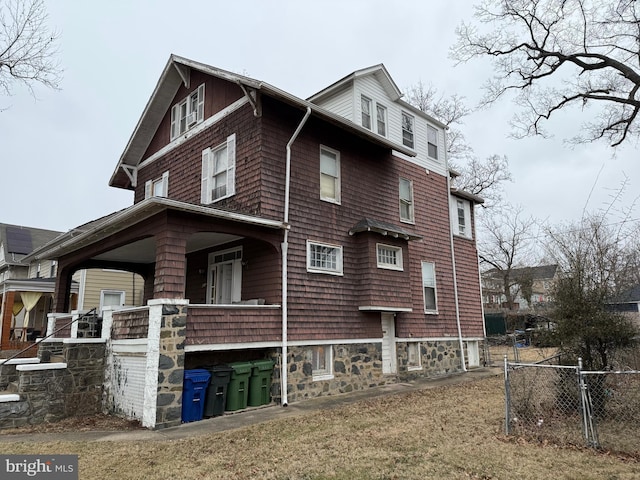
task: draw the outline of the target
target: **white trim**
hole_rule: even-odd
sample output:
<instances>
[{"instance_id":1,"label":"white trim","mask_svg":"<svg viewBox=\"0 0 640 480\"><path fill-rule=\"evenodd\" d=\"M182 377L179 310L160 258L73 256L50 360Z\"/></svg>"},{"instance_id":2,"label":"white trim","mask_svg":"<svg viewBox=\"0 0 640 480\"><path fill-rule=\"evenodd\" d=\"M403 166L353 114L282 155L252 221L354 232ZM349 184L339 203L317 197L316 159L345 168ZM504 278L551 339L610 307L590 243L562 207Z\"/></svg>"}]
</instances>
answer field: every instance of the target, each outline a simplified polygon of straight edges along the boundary
<instances>
[{"instance_id":1,"label":"white trim","mask_svg":"<svg viewBox=\"0 0 640 480\"><path fill-rule=\"evenodd\" d=\"M411 312L414 310L409 307L403 307L381 306L358 306L359 311L368 312L372 311L375 312Z\"/></svg>"},{"instance_id":2,"label":"white trim","mask_svg":"<svg viewBox=\"0 0 640 480\"><path fill-rule=\"evenodd\" d=\"M139 354L146 355L147 351L147 339L127 339L123 340L113 340L111 347L113 353L126 355L127 354Z\"/></svg>"},{"instance_id":3,"label":"white trim","mask_svg":"<svg viewBox=\"0 0 640 480\"><path fill-rule=\"evenodd\" d=\"M20 395L16 394L0 394L0 403L4 403L11 402L20 401Z\"/></svg>"},{"instance_id":4,"label":"white trim","mask_svg":"<svg viewBox=\"0 0 640 480\"><path fill-rule=\"evenodd\" d=\"M376 256L377 268L398 271L404 271L403 256L403 251L402 247L381 243L376 243ZM396 251L396 264L384 263L380 263L379 250L381 248L385 248L391 251Z\"/></svg>"},{"instance_id":5,"label":"white trim","mask_svg":"<svg viewBox=\"0 0 640 480\"><path fill-rule=\"evenodd\" d=\"M237 343L219 344L185 345L185 352L221 351L230 350L250 349L273 348L281 348L281 341L274 341L272 342ZM328 345L369 344L381 343L381 338L368 338L366 339L347 339L307 340L288 341L287 345L296 347L301 346Z\"/></svg>"},{"instance_id":6,"label":"white trim","mask_svg":"<svg viewBox=\"0 0 640 480\"><path fill-rule=\"evenodd\" d=\"M57 362L59 363L49 363L33 364L17 365L16 368L17 371L33 371L52 370L67 369L67 363Z\"/></svg>"},{"instance_id":7,"label":"white trim","mask_svg":"<svg viewBox=\"0 0 640 480\"><path fill-rule=\"evenodd\" d=\"M40 342L43 343L53 343L74 344L82 344L86 343L89 344L106 343L106 339L102 338L51 338L46 339L41 339Z\"/></svg>"},{"instance_id":8,"label":"white trim","mask_svg":"<svg viewBox=\"0 0 640 480\"><path fill-rule=\"evenodd\" d=\"M0 360L0 365L11 365L32 364L36 364L40 363L41 359L37 357L33 357L31 358L22 358L6 359Z\"/></svg>"},{"instance_id":9,"label":"white trim","mask_svg":"<svg viewBox=\"0 0 640 480\"><path fill-rule=\"evenodd\" d=\"M320 182L319 188L320 200L330 203L341 205L341 169L340 152L325 145L321 144L319 150L319 160L320 166L319 170ZM336 166L335 189L335 198L327 197L322 197L322 164L321 166L323 150L335 156Z\"/></svg>"},{"instance_id":10,"label":"white trim","mask_svg":"<svg viewBox=\"0 0 640 480\"><path fill-rule=\"evenodd\" d=\"M243 97L219 112L205 120L181 135L161 149L137 165L139 170L140 169L169 153L183 143L195 135L224 119L224 118L249 102L247 98Z\"/></svg>"},{"instance_id":11,"label":"white trim","mask_svg":"<svg viewBox=\"0 0 640 480\"><path fill-rule=\"evenodd\" d=\"M343 249L343 245L330 244L307 239L306 244L306 268L308 273L316 273L340 276L344 275ZM336 249L337 251L336 266L336 270L326 269L311 266L311 245Z\"/></svg>"}]
</instances>

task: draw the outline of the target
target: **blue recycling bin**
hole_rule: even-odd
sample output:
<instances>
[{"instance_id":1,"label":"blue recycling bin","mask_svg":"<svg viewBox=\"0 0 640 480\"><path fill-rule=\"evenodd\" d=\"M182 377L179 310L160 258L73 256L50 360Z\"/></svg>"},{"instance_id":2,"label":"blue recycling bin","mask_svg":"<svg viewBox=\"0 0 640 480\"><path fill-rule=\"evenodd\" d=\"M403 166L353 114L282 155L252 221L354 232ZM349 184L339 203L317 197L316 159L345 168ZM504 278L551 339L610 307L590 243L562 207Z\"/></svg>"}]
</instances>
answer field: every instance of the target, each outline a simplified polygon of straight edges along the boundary
<instances>
[{"instance_id":1,"label":"blue recycling bin","mask_svg":"<svg viewBox=\"0 0 640 480\"><path fill-rule=\"evenodd\" d=\"M185 370L184 375L182 405L182 422L189 422L202 420L204 411L206 393L208 385L210 381L211 375L209 371L205 369L195 369L191 370Z\"/></svg>"}]
</instances>

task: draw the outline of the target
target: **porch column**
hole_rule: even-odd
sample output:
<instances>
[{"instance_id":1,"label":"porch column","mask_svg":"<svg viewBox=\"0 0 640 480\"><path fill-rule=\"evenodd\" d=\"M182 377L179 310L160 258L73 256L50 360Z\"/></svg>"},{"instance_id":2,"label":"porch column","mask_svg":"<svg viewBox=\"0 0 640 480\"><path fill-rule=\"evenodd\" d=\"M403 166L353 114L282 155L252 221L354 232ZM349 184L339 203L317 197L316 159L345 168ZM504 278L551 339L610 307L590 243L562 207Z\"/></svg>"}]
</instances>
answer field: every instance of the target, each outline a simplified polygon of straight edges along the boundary
<instances>
[{"instance_id":1,"label":"porch column","mask_svg":"<svg viewBox=\"0 0 640 480\"><path fill-rule=\"evenodd\" d=\"M0 350L10 349L10 333L13 310L13 307L15 295L15 291L6 291L5 294L6 298L2 298L2 300L4 307L2 319L1 318L2 326L1 333Z\"/></svg>"},{"instance_id":2,"label":"porch column","mask_svg":"<svg viewBox=\"0 0 640 480\"><path fill-rule=\"evenodd\" d=\"M70 296L72 276L72 272L70 272L68 268L64 268L59 265L58 273L56 277L56 281L53 306L53 313L66 313L70 312Z\"/></svg>"},{"instance_id":3,"label":"porch column","mask_svg":"<svg viewBox=\"0 0 640 480\"><path fill-rule=\"evenodd\" d=\"M188 233L171 230L165 230L160 232L156 236L156 259L154 281L154 298L175 299L183 299L185 295L186 261L186 245Z\"/></svg>"}]
</instances>

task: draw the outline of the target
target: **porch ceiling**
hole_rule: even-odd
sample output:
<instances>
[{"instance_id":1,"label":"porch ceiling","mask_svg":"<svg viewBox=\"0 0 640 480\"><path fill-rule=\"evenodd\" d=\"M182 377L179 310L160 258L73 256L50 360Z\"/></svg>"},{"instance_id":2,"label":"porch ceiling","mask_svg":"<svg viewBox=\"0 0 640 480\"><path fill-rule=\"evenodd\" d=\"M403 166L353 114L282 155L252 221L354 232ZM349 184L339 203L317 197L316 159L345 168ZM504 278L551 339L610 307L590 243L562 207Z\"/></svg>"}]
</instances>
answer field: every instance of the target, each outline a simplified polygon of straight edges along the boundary
<instances>
[{"instance_id":1,"label":"porch ceiling","mask_svg":"<svg viewBox=\"0 0 640 480\"><path fill-rule=\"evenodd\" d=\"M155 262L156 258L156 243L154 237L149 237L117 248L93 257L93 260L147 264ZM239 239L242 237L227 234L217 233L200 232L192 235L187 242L187 253L193 252Z\"/></svg>"}]
</instances>

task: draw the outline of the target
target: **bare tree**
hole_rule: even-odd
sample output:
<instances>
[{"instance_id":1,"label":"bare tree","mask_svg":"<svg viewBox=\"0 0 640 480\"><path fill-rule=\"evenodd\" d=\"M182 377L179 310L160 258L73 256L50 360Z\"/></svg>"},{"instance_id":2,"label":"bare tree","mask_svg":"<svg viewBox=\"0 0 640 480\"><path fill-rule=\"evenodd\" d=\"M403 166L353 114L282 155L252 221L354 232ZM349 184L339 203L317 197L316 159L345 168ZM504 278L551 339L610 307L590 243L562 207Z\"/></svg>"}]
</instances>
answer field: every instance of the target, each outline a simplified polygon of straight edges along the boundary
<instances>
[{"instance_id":1,"label":"bare tree","mask_svg":"<svg viewBox=\"0 0 640 480\"><path fill-rule=\"evenodd\" d=\"M604 213L586 215L580 222L548 230L550 240L549 249L561 269L561 275L553 290L554 303L553 316L556 326L554 333L563 353L573 359L582 357L586 369L604 370L615 366L617 354L634 344L638 331L629 318L611 309L607 304L636 281L637 273L632 266L637 253L629 234L638 229L627 220L613 221Z\"/></svg>"},{"instance_id":2,"label":"bare tree","mask_svg":"<svg viewBox=\"0 0 640 480\"><path fill-rule=\"evenodd\" d=\"M456 187L477 195L482 196L485 200L485 207L500 203L503 183L512 180L506 156L493 155L483 160L478 159L474 154L473 149L467 142L463 133L459 128L464 122L464 118L471 113L470 109L466 106L464 98L455 94L448 98L438 93L437 89L431 85L425 86L421 81L405 91L407 102L443 123L448 127L446 148L450 166L459 174L454 181Z\"/></svg>"},{"instance_id":3,"label":"bare tree","mask_svg":"<svg viewBox=\"0 0 640 480\"><path fill-rule=\"evenodd\" d=\"M501 285L497 293L504 295L509 311L513 308L515 299L520 290L519 279L514 276L513 271L518 268L532 264L533 249L532 240L535 236L534 231L536 224L534 217L524 217L522 208L507 205L493 211L491 215L482 216L481 228L483 233L479 241L479 256L481 264L486 271L485 278L489 276Z\"/></svg>"},{"instance_id":4,"label":"bare tree","mask_svg":"<svg viewBox=\"0 0 640 480\"><path fill-rule=\"evenodd\" d=\"M544 122L557 112L574 106L581 109L593 106L596 110L573 141L584 142L604 138L613 146L621 145L627 138L639 136L640 86L640 2L633 0L483 0L475 9L479 24L463 24L457 29L458 40L451 50L452 58L462 62L478 57L490 57L493 62L495 77L487 82L484 105L491 104L508 92L516 91L516 102L522 108L514 118L514 136L545 135Z\"/></svg>"},{"instance_id":5,"label":"bare tree","mask_svg":"<svg viewBox=\"0 0 640 480\"><path fill-rule=\"evenodd\" d=\"M57 89L62 72L57 60L57 45L58 35L55 31L49 30L46 24L47 14L43 0L0 0L0 89L8 96L12 95L14 83L20 83L27 87L33 95L33 83L39 83L51 88Z\"/></svg>"}]
</instances>

